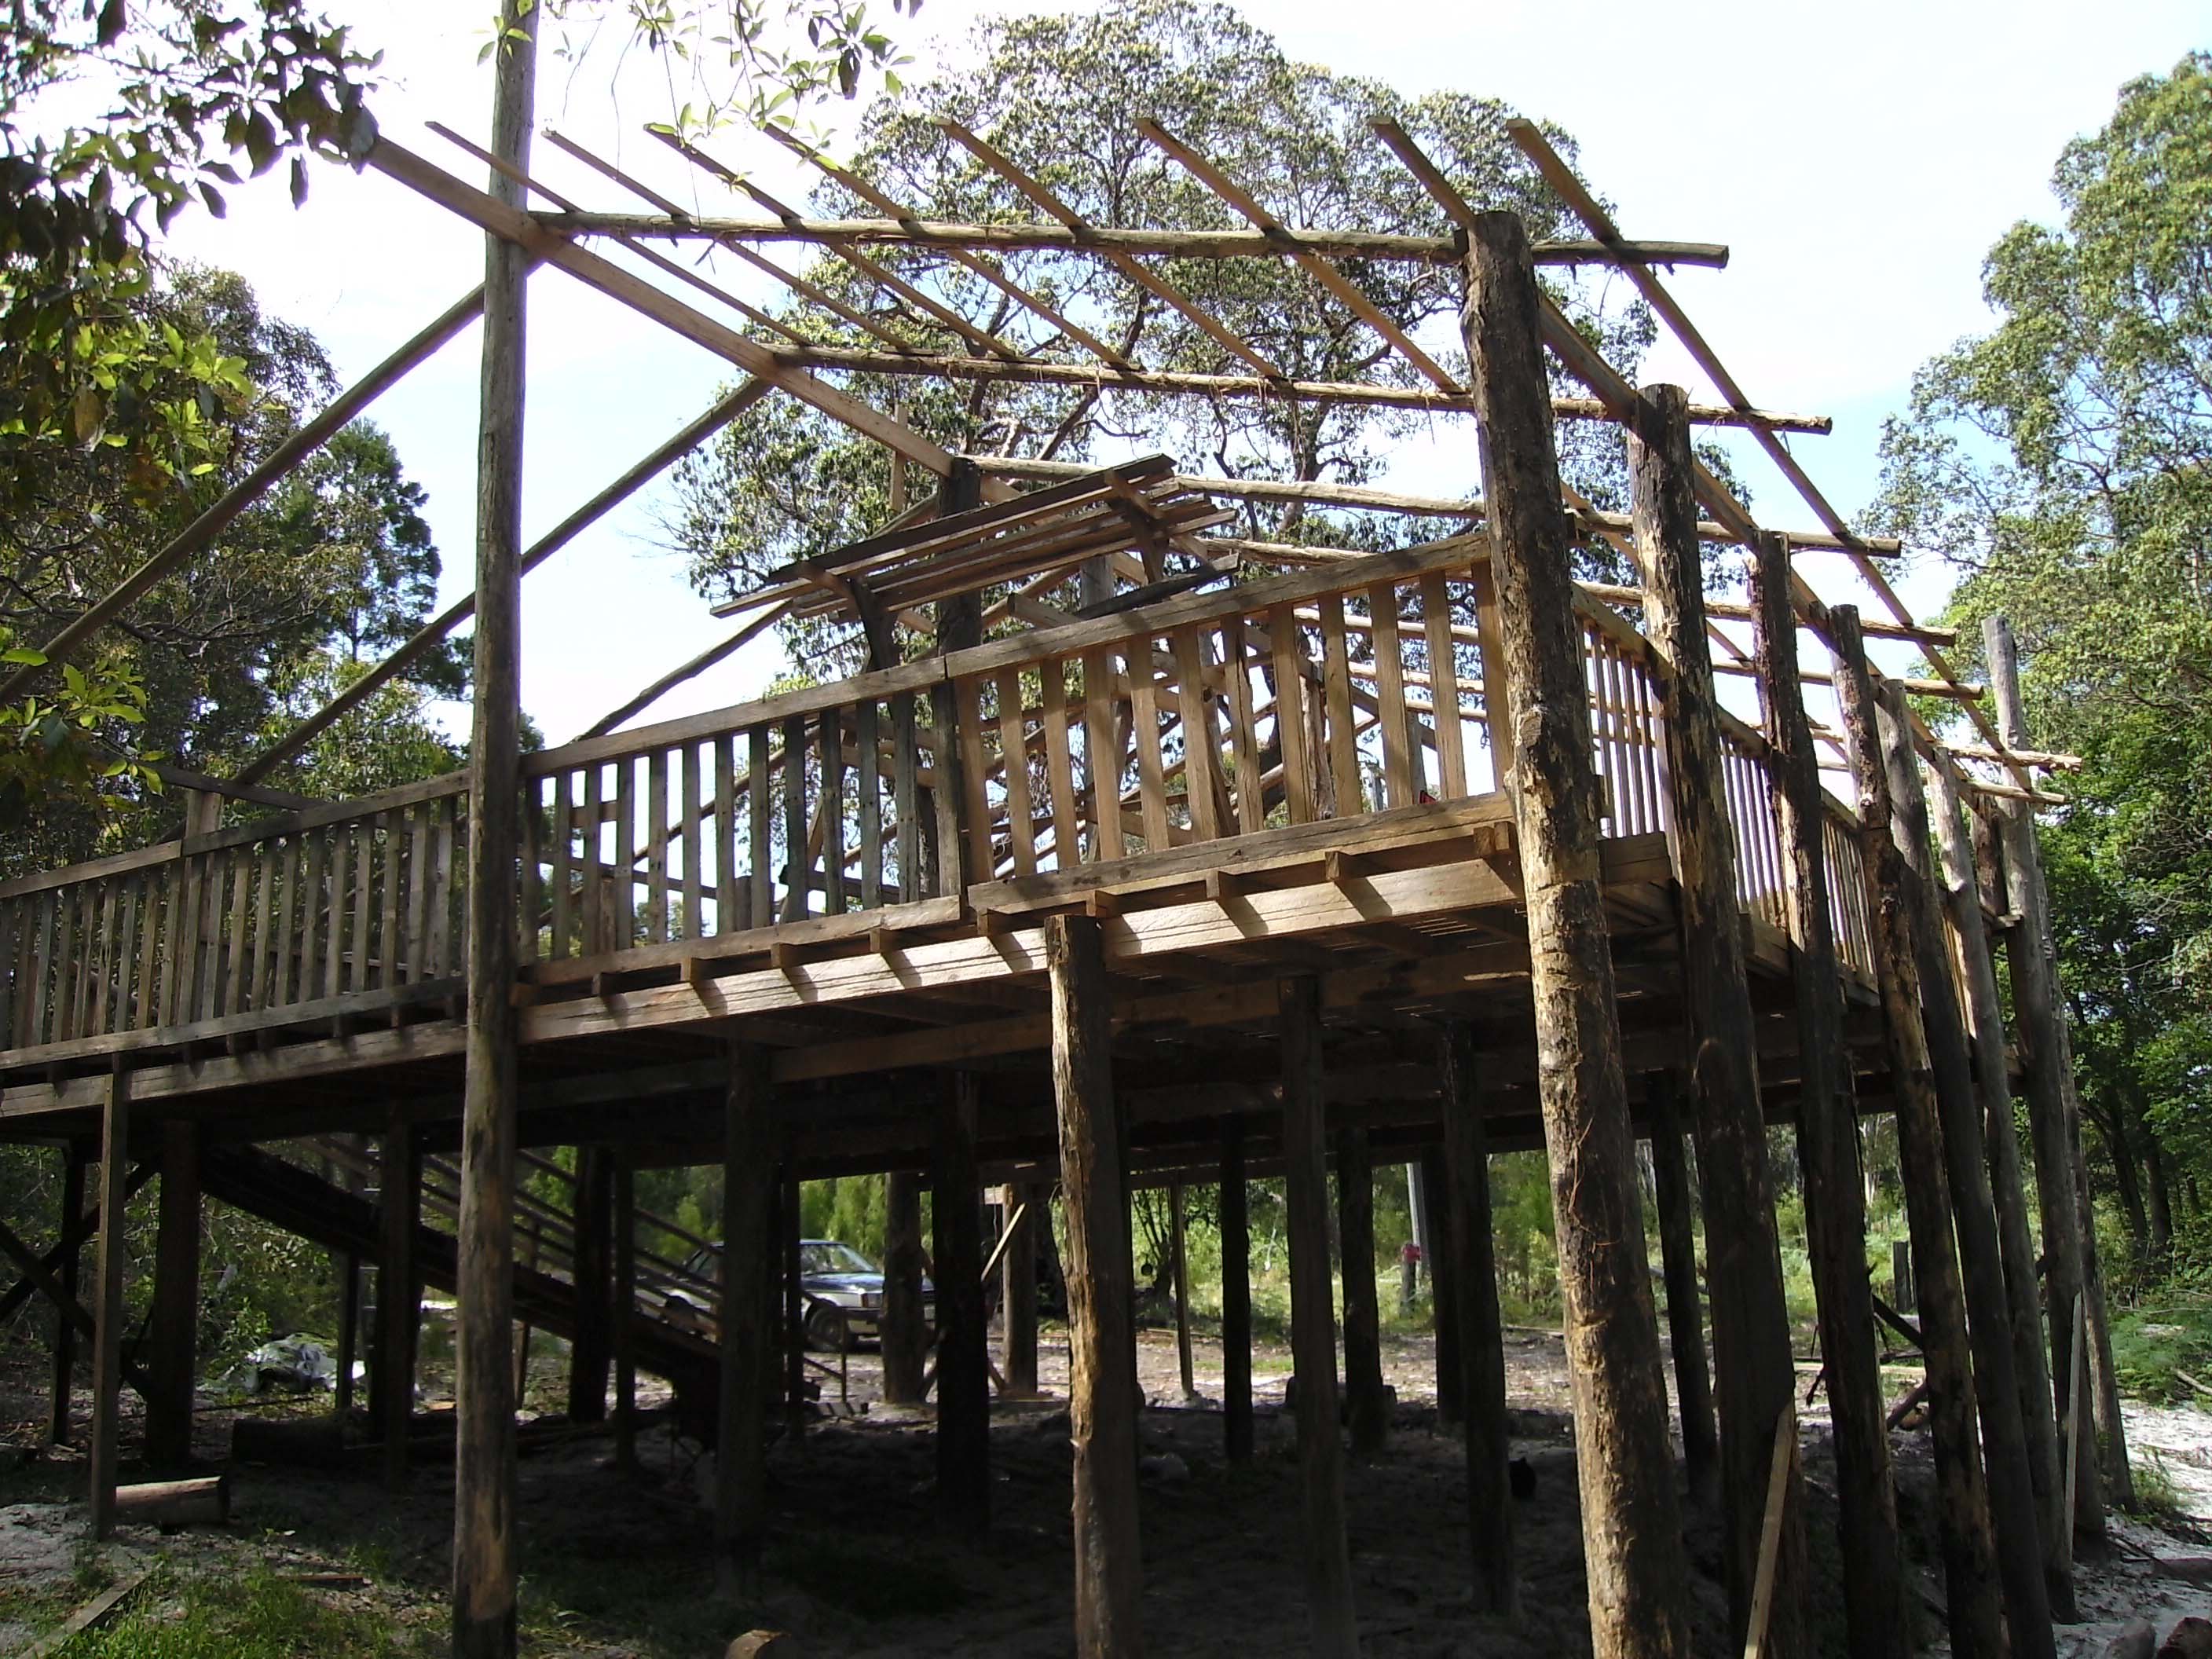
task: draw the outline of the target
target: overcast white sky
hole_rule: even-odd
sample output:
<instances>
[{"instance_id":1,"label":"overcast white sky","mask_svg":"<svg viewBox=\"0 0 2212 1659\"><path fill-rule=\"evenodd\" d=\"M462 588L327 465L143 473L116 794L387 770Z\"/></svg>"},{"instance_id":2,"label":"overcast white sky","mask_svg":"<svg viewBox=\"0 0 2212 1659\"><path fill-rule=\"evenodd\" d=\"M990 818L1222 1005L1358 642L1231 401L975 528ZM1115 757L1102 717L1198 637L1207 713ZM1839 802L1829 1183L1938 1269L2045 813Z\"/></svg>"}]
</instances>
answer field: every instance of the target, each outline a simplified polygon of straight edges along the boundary
<instances>
[{"instance_id":1,"label":"overcast white sky","mask_svg":"<svg viewBox=\"0 0 2212 1659\"><path fill-rule=\"evenodd\" d=\"M1254 0L1244 8L1291 56L1389 82L1409 94L1448 87L1498 97L1577 134L1585 177L1613 203L1626 234L1729 243L1727 270L1680 272L1673 287L1755 402L1834 416L1834 436L1796 440L1797 452L1840 509L1854 514L1872 494L1880 420L1901 407L1918 363L1986 321L1978 284L1982 253L2016 219L2054 216L2046 179L2063 144L2105 122L2124 80L2171 65L2209 34L2202 0L2131 0L2116 6L1868 0L1850 7L1604 0L1498 0L1479 6L1371 0L1354 9L1310 0ZM325 166L302 211L289 208L279 171L234 197L227 221L188 216L173 240L185 253L243 271L270 311L314 330L351 380L481 278L481 238L397 185ZM532 283L526 530L538 534L709 403L729 366L555 272ZM655 543L650 491L551 560L526 584L525 705L552 741L564 740L658 674L725 635ZM455 0L332 0L364 42L385 50L392 86L375 105L386 134L475 179L482 167L422 129L432 118L480 137L488 122L490 76L475 63L487 6ZM425 489L452 597L471 586L477 334L471 330L373 410ZM604 64L572 78L551 62L541 72L540 118L686 199L700 199L690 172L638 131L666 111L665 93L633 67L613 83ZM655 709L662 716L748 696L781 662L764 641ZM928 0L912 48L926 66L986 13L1054 8ZM1400 483L1457 491L1474 485L1472 431L1462 453L1445 438L1404 458ZM1781 528L1811 521L1747 442L1742 465L1762 517ZM788 198L802 190L771 144L732 134L713 146ZM538 173L591 206L635 206L542 144ZM1644 374L1705 389L1686 357L1663 343ZM1825 592L1848 595L1838 560L1813 573ZM1910 582L1916 603L1941 597L1939 574ZM726 285L762 298L725 268Z\"/></svg>"}]
</instances>

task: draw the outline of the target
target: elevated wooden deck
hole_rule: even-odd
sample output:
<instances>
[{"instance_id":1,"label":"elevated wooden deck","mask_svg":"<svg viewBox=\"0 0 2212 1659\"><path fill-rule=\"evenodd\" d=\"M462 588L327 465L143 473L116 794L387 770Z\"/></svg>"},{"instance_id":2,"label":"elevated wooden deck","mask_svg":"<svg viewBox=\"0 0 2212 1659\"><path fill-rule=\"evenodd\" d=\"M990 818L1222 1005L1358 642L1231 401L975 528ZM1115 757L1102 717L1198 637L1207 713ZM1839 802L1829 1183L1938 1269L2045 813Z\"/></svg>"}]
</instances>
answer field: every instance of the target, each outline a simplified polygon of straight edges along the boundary
<instances>
[{"instance_id":1,"label":"elevated wooden deck","mask_svg":"<svg viewBox=\"0 0 2212 1659\"><path fill-rule=\"evenodd\" d=\"M550 1102L651 1098L656 1077L714 1056L732 1034L774 1046L779 1083L821 1083L1044 1049L1042 918L1071 909L1103 917L1119 1030L1206 1075L1236 1045L1204 1034L1272 1025L1277 975L1318 973L1332 1016L1376 1027L1440 1007L1510 1002L1528 962L1511 826L1482 665L1497 660L1487 568L1479 540L1466 537L1030 632L821 687L526 756L520 1016L526 1078ZM465 779L455 774L370 798L242 823L0 886L0 1135L40 1139L86 1127L112 1066L131 1067L134 1101L172 1100L250 1139L339 1125L406 1096L429 1118L458 1109ZM1578 603L1598 766L1608 792L1603 876L1626 995L1666 996L1675 946L1662 726L1671 669L1619 615L1587 596ZM1759 965L1784 969L1781 860L1764 740L1731 721L1728 767L1741 897ZM1850 814L1829 802L1834 919L1846 966L1863 975L1872 962Z\"/></svg>"}]
</instances>

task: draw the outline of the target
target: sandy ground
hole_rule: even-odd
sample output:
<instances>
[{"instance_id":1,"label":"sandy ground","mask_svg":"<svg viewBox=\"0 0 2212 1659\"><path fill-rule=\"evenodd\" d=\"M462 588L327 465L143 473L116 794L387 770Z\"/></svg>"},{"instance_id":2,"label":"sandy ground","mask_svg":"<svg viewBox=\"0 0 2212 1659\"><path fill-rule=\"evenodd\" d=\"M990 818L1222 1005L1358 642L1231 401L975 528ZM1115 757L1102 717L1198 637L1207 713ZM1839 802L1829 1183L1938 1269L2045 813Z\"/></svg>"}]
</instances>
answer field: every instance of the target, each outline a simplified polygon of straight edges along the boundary
<instances>
[{"instance_id":1,"label":"sandy ground","mask_svg":"<svg viewBox=\"0 0 2212 1659\"><path fill-rule=\"evenodd\" d=\"M1067 1449L1062 1401L1000 1405L994 1418L994 1529L977 1543L946 1536L934 1516L934 1442L927 1421L875 1409L879 1369L863 1352L823 1389L836 1414L771 1449L775 1525L768 1595L751 1608L712 1601L701 1492L712 1468L698 1449L660 1431L645 1437L638 1473L617 1471L606 1437L580 1434L522 1460L520 1495L528 1652L663 1659L719 1653L720 1642L758 1623L792 1630L809 1655L1064 1656L1072 1620ZM1507 1334L1516 1451L1536 1471L1535 1495L1515 1508L1526 1615L1510 1627L1469 1613L1464 1449L1434 1418L1431 1344L1425 1339L1391 1343L1385 1366L1399 1399L1389 1449L1347 1473L1349 1534L1364 1647L1369 1656L1552 1655L1588 1650L1566 1375L1557 1336L1518 1328ZM1280 1408L1288 1353L1266 1349L1255 1357L1260 1454L1249 1468L1229 1468L1220 1456L1219 1349L1201 1339L1193 1353L1196 1400L1183 1400L1172 1332L1144 1332L1139 1370L1152 1406L1143 1419L1146 1627L1152 1652L1195 1656L1306 1651L1297 1468L1291 1419ZM232 1527L170 1538L127 1533L112 1549L113 1565L163 1549L221 1567L249 1554L284 1567L350 1565L373 1571L379 1583L330 1593L367 1598L426 1634L441 1628L451 1509L447 1471L425 1468L396 1500L365 1477L240 1468ZM34 1370L0 1374L0 1417L18 1451L0 1481L0 1652L19 1645L35 1595L52 1603L79 1565L84 1511L70 1502L82 1472L74 1459L28 1459L40 1415ZM2087 1624L2062 1631L2060 1654L2097 1656L2125 1618L2212 1614L2212 1593L2158 1564L2212 1551L2185 1520L2172 1534L2121 1521L2110 1553L2081 1574ZM2147 1407L2129 1414L2141 1456L2155 1450L2196 1521L2212 1526L2212 1415ZM1911 1568L1926 1598L1939 1595L1925 1434L1897 1440ZM1728 1652L1715 1518L1692 1511L1686 1519L1698 1653ZM1805 1417L1817 1577L1833 1583L1833 1501L1825 1422L1817 1405ZM1066 1349L1048 1333L1040 1364L1048 1393L1065 1396ZM212 1461L227 1452L229 1413L204 1414L200 1449ZM1832 1591L1812 1617L1839 1632Z\"/></svg>"}]
</instances>

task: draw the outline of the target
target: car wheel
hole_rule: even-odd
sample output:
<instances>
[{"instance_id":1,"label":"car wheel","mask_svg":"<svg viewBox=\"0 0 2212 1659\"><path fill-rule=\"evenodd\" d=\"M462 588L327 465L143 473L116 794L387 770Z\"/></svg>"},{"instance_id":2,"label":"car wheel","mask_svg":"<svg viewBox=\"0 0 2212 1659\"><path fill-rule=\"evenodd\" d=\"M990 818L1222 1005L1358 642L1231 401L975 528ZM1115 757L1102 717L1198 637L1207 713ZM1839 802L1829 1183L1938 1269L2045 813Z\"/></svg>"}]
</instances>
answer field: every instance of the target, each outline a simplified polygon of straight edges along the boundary
<instances>
[{"instance_id":1,"label":"car wheel","mask_svg":"<svg viewBox=\"0 0 2212 1659\"><path fill-rule=\"evenodd\" d=\"M849 1352L852 1345L849 1329L842 1311L834 1304L824 1303L814 1305L806 1315L805 1334L808 1346L819 1351L841 1353Z\"/></svg>"}]
</instances>

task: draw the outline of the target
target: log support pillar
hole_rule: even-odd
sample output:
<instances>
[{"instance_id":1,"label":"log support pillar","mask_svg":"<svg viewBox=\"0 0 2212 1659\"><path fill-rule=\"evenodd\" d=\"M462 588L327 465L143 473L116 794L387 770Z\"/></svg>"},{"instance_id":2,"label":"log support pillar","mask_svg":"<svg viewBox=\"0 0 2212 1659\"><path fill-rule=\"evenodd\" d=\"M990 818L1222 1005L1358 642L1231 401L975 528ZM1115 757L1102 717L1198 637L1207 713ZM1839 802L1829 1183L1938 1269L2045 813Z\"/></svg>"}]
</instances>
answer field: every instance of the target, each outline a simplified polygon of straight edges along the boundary
<instances>
[{"instance_id":1,"label":"log support pillar","mask_svg":"<svg viewBox=\"0 0 2212 1659\"><path fill-rule=\"evenodd\" d=\"M1252 1378L1252 1311L1249 1267L1249 1227L1245 1151L1245 1128L1242 1118L1231 1115L1224 1124L1218 1205L1224 1455L1230 1463L1249 1463L1254 1449Z\"/></svg>"},{"instance_id":2,"label":"log support pillar","mask_svg":"<svg viewBox=\"0 0 2212 1659\"><path fill-rule=\"evenodd\" d=\"M1458 1223L1449 1195L1452 1190L1446 1156L1440 1148L1425 1153L1419 1164L1421 1189L1425 1201L1426 1221L1424 1264L1429 1278L1434 1338L1434 1383L1439 1425L1449 1426L1463 1423L1465 1410L1465 1370L1457 1287L1452 1277L1455 1245L1454 1229Z\"/></svg>"},{"instance_id":3,"label":"log support pillar","mask_svg":"<svg viewBox=\"0 0 2212 1659\"><path fill-rule=\"evenodd\" d=\"M611 1356L614 1309L612 1274L613 1158L606 1148L579 1148L575 1162L571 1261L574 1302L574 1334L571 1343L567 1412L570 1422L595 1425L605 1419L608 1371Z\"/></svg>"},{"instance_id":4,"label":"log support pillar","mask_svg":"<svg viewBox=\"0 0 2212 1659\"><path fill-rule=\"evenodd\" d=\"M1477 213L1468 230L1463 323L1481 447L1492 574L1498 592L1501 675L1486 674L1492 728L1511 731L1516 759L1508 775L1528 910L1541 1115L1551 1169L1568 1364L1573 1385L1585 1565L1594 1653L1601 1659L1668 1659L1688 1650L1689 1575L1675 1489L1656 1319L1649 1279L1621 1056L1607 921L1597 877L1601 807L1556 451L1537 289L1523 222L1510 211Z\"/></svg>"},{"instance_id":5,"label":"log support pillar","mask_svg":"<svg viewBox=\"0 0 2212 1659\"><path fill-rule=\"evenodd\" d=\"M1449 1021L1441 1029L1439 1050L1446 1185L1428 1194L1432 1224L1438 1209L1453 1212L1447 1235L1454 1255L1445 1279L1458 1303L1457 1327L1467 1335L1466 1447L1474 1603L1479 1611L1510 1616L1519 1612L1513 1506L1507 1468L1510 1437L1506 1414L1504 1361L1494 1262L1487 1147L1473 1033L1463 1021Z\"/></svg>"},{"instance_id":6,"label":"log support pillar","mask_svg":"<svg viewBox=\"0 0 2212 1659\"><path fill-rule=\"evenodd\" d=\"M911 1171L895 1170L885 1175L884 1270L885 1287L880 1338L884 1397L887 1405L911 1407L922 1403L927 1334L921 1296L923 1274L919 1179Z\"/></svg>"},{"instance_id":7,"label":"log support pillar","mask_svg":"<svg viewBox=\"0 0 2212 1659\"><path fill-rule=\"evenodd\" d=\"M1860 645L1856 611L1839 605L1828 612L1837 653L1837 682L1858 792L1861 851L1873 932L1891 1085L1896 1097L1900 1170L1913 1244L1937 1476L1938 1510L1952 1635L1960 1651L1995 1654L2004 1650L2003 1614L1986 1480L1974 1419L1974 1382L1959 1260L1954 1246L1954 1208L1946 1179L1945 1139L1923 1007L1923 998L1905 857L1893 833L1891 790L1881 752L1874 690ZM2030 1550L2027 1564L2039 1590L2039 1549Z\"/></svg>"},{"instance_id":8,"label":"log support pillar","mask_svg":"<svg viewBox=\"0 0 2212 1659\"><path fill-rule=\"evenodd\" d=\"M149 1391L145 1416L146 1460L149 1469L163 1473L181 1470L191 1462L197 1354L202 1206L198 1127L188 1121L171 1120L162 1124L155 1290L150 1316Z\"/></svg>"},{"instance_id":9,"label":"log support pillar","mask_svg":"<svg viewBox=\"0 0 2212 1659\"><path fill-rule=\"evenodd\" d=\"M636 1468L636 1407L635 1323L637 1314L635 1167L627 1156L617 1159L614 1179L612 1245L614 1287L611 1334L615 1378L616 1462L625 1471Z\"/></svg>"},{"instance_id":10,"label":"log support pillar","mask_svg":"<svg viewBox=\"0 0 2212 1659\"><path fill-rule=\"evenodd\" d=\"M1342 1264L1345 1374L1351 1449L1355 1455L1369 1458L1381 1452L1388 1440L1390 1411L1382 1376L1379 1295L1375 1264L1373 1170L1367 1130L1347 1127L1336 1135L1339 1205L1339 1247Z\"/></svg>"},{"instance_id":11,"label":"log support pillar","mask_svg":"<svg viewBox=\"0 0 2212 1659\"><path fill-rule=\"evenodd\" d=\"M1010 1187L1009 1224L1013 1229L1001 1260L1002 1370L1007 1398L1023 1400L1038 1396L1038 1244L1041 1231L1049 1229L1049 1188L1031 1181Z\"/></svg>"},{"instance_id":12,"label":"log support pillar","mask_svg":"<svg viewBox=\"0 0 2212 1659\"><path fill-rule=\"evenodd\" d=\"M1329 1244L1325 1097L1318 981L1303 975L1279 981L1279 1024L1282 1065L1284 1177L1287 1223L1297 1446L1304 1498L1305 1584L1314 1654L1330 1659L1348 1659L1359 1652L1345 1524L1343 1462L1337 1387L1337 1341Z\"/></svg>"},{"instance_id":13,"label":"log support pillar","mask_svg":"<svg viewBox=\"0 0 2212 1659\"><path fill-rule=\"evenodd\" d=\"M82 1246L79 1232L82 1219L88 1158L83 1146L73 1140L65 1151L58 1232L62 1251L56 1274L64 1292L73 1300L77 1297ZM78 1333L76 1323L57 1309L49 1416L49 1439L56 1447L72 1444L72 1410Z\"/></svg>"},{"instance_id":14,"label":"log support pillar","mask_svg":"<svg viewBox=\"0 0 2212 1659\"><path fill-rule=\"evenodd\" d=\"M1768 769L1784 855L1784 897L1792 945L1800 1070L1798 1138L1821 1345L1835 1437L1846 1624L1851 1659L1905 1659L1913 1650L1907 1608L1865 1247L1864 1189L1826 866L1826 811L1811 730L1802 700L1789 555L1780 538L1766 538L1753 545L1751 570L1756 662L1766 694Z\"/></svg>"},{"instance_id":15,"label":"log support pillar","mask_svg":"<svg viewBox=\"0 0 2212 1659\"><path fill-rule=\"evenodd\" d=\"M936 1449L939 1511L949 1528L971 1536L988 1531L990 1516L990 1487L988 1333L984 1296L977 1148L979 1090L975 1073L959 1070L944 1077L936 1138L932 1214L939 1325Z\"/></svg>"},{"instance_id":16,"label":"log support pillar","mask_svg":"<svg viewBox=\"0 0 2212 1659\"><path fill-rule=\"evenodd\" d=\"M1127 1191L1122 1183L1110 1051L1109 995L1099 924L1088 917L1054 915L1045 921L1045 943L1051 994L1052 1061L1068 1242L1067 1282L1070 1355L1070 1432L1073 1448L1075 1645L1079 1659L1134 1659L1143 1652L1137 1477L1137 1404L1129 1363L1131 1276Z\"/></svg>"},{"instance_id":17,"label":"log support pillar","mask_svg":"<svg viewBox=\"0 0 2212 1659\"><path fill-rule=\"evenodd\" d=\"M1718 1492L1718 1445L1703 1324L1689 1161L1680 1119L1679 1081L1672 1073L1652 1075L1646 1098L1670 1341L1688 1488L1694 1499L1710 1502Z\"/></svg>"},{"instance_id":18,"label":"log support pillar","mask_svg":"<svg viewBox=\"0 0 2212 1659\"><path fill-rule=\"evenodd\" d=\"M416 1362L420 1326L420 1280L415 1255L420 1212L420 1164L410 1124L396 1109L391 1115L380 1152L379 1243L376 1345L373 1376L375 1409L382 1449L382 1471L387 1487L397 1491L406 1485L415 1401Z\"/></svg>"},{"instance_id":19,"label":"log support pillar","mask_svg":"<svg viewBox=\"0 0 2212 1659\"><path fill-rule=\"evenodd\" d=\"M1188 1198L1182 1182L1171 1182L1169 1194L1170 1210L1170 1257L1181 1398L1187 1402L1196 1398L1190 1319L1186 1206Z\"/></svg>"},{"instance_id":20,"label":"log support pillar","mask_svg":"<svg viewBox=\"0 0 2212 1659\"><path fill-rule=\"evenodd\" d=\"M774 1326L771 1318L772 1214L775 1206L776 1152L767 1054L757 1046L735 1042L729 1046L724 1148L722 1283L719 1313L720 1385L714 1477L714 1551L718 1592L750 1597L759 1589L762 1551L768 1531L766 1413L773 1384Z\"/></svg>"},{"instance_id":21,"label":"log support pillar","mask_svg":"<svg viewBox=\"0 0 2212 1659\"><path fill-rule=\"evenodd\" d=\"M88 1462L92 1535L96 1540L110 1537L115 1526L124 1322L123 1279L126 1250L123 1240L128 1192L130 1073L118 1069L108 1076L101 1114L99 1187L100 1226L95 1268L94 1389Z\"/></svg>"}]
</instances>

